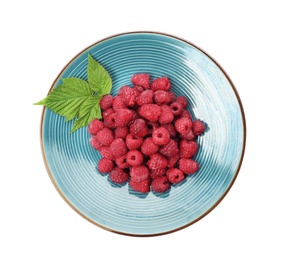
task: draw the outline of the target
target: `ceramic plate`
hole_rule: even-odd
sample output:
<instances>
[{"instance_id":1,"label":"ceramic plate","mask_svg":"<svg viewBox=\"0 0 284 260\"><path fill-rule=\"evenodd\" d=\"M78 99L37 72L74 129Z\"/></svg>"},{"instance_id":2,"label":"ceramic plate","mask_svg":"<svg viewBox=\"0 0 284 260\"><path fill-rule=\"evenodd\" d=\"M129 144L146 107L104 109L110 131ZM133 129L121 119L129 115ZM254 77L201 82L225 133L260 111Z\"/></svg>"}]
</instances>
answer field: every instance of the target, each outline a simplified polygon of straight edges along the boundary
<instances>
[{"instance_id":1,"label":"ceramic plate","mask_svg":"<svg viewBox=\"0 0 284 260\"><path fill-rule=\"evenodd\" d=\"M76 77L87 80L87 59L88 53L107 69L113 81L113 86L111 94L116 95L120 86L130 84L130 79L133 74L144 72L150 74L152 78L168 76L172 84L172 91L179 95L185 95L189 101L188 108L194 117L206 122L206 133L197 140L200 146L195 158L201 164L198 172L189 176L179 185L173 185L169 191L160 195L150 193L142 195L133 191L128 185L115 185L109 180L108 176L98 173L97 164L101 155L91 147L89 143L90 136L86 128L82 128L70 135L73 122L66 123L64 118L52 112L48 109L43 109L41 128L41 141L43 155L47 170L53 183L60 194L71 207L82 216L91 222L107 230L121 234L140 236L150 236L164 234L179 230L192 224L199 220L211 211L225 196L234 182L241 166L245 147L245 118L240 98L232 82L222 68L207 54L196 46L189 42L174 36L152 32L132 32L113 36L102 40L90 46L74 57L60 73L50 88L56 88L60 83L61 78Z\"/></svg>"}]
</instances>

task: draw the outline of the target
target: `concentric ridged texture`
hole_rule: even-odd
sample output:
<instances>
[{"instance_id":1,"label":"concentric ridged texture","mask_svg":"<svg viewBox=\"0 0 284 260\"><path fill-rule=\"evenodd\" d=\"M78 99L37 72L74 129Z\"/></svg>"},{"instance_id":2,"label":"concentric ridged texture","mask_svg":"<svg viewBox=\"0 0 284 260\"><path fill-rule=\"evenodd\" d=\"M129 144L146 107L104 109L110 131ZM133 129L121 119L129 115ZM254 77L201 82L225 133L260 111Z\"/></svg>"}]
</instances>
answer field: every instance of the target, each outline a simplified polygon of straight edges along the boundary
<instances>
[{"instance_id":1,"label":"concentric ridged texture","mask_svg":"<svg viewBox=\"0 0 284 260\"><path fill-rule=\"evenodd\" d=\"M74 58L62 72L52 87L56 87L60 82L60 78L75 77L86 79L87 55L89 53L108 70L113 80L113 87L112 94L116 94L121 85L130 84L130 77L136 73L147 72L153 78L161 76L168 76L172 84L172 90L178 95L185 95L189 101L189 108L194 116L206 122L207 128L205 135L198 139L200 147L195 159L200 163L200 170L195 174L186 178L181 184L172 186L169 192L161 195L150 193L146 195L140 195L132 191L127 184L121 186L112 184L106 175L97 172L97 166L100 156L89 144L89 135L85 127L72 134L70 132L73 122L66 123L64 118L46 109L43 114L42 131L43 153L49 173L58 190L70 205L90 221L102 227L115 232L134 235L157 235L180 229L198 220L216 206L231 186L240 167L245 145L245 121L240 101L234 88L224 73L214 61L200 50L187 42L170 36L153 33L129 33L109 38L93 45Z\"/></svg>"}]
</instances>

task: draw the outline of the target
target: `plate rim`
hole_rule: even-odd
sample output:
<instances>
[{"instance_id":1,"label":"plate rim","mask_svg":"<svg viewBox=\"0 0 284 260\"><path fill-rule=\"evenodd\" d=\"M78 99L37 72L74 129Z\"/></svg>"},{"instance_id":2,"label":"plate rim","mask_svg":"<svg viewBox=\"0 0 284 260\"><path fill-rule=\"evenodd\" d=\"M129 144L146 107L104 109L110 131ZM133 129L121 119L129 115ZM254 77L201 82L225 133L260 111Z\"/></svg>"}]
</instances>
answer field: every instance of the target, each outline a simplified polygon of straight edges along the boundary
<instances>
[{"instance_id":1,"label":"plate rim","mask_svg":"<svg viewBox=\"0 0 284 260\"><path fill-rule=\"evenodd\" d=\"M93 43L83 49L79 52L71 59L67 63L60 71L55 79L52 83L47 95L50 93L63 73L70 65L74 61L87 50L103 42L117 37L134 34L150 34L164 36L172 38L183 42L195 48L201 52L209 58L221 71L229 82L231 87L234 92L236 98L241 112L242 123L243 127L243 140L242 151L239 162L238 167L230 183L220 198L204 213L194 220L180 227L169 230L168 231L150 234L137 234L119 231L120 230L115 230L100 224L91 219L78 210L64 195L58 186L54 178L48 165L44 149L43 133L43 129L46 107L44 106L42 110L40 124L40 143L41 151L45 167L51 181L53 185L59 194L66 203L76 212L82 217L91 223L98 227L108 231L114 233L127 236L140 237L151 237L164 235L179 231L188 227L192 225L202 219L217 207L220 203L225 197L228 193L234 184L240 171L243 161L245 155L247 134L246 118L242 102L238 92L234 84L231 79L227 73L219 63L209 54L201 48L189 41L185 39L168 33L153 31L141 30L143 31L134 31L124 32L116 34L111 35Z\"/></svg>"}]
</instances>

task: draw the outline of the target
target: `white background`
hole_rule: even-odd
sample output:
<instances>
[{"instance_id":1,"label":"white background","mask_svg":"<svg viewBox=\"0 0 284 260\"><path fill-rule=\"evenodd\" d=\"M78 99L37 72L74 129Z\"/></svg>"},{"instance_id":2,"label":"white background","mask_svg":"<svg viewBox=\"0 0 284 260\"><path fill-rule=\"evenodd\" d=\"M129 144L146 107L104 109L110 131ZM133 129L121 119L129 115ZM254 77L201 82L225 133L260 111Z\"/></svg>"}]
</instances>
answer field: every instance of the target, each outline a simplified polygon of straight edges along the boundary
<instances>
[{"instance_id":1,"label":"white background","mask_svg":"<svg viewBox=\"0 0 284 260\"><path fill-rule=\"evenodd\" d=\"M1 152L0 207L0 259L144 259L284 259L284 247L283 202L284 198L283 135L283 99L284 21L282 1L197 1L123 1L85 1L46 1L2 1L0 5L0 24L1 106L0 148ZM43 162L40 146L40 124L42 108L31 104L45 97L55 78L64 66L81 50L103 38L119 33L138 30L156 31L172 34L192 42L210 54L226 71L236 86L244 107L247 123L247 146L241 170L235 183L226 197L209 215L186 229L164 236L145 238L122 236L104 230L90 223L73 211L59 195L50 181Z\"/></svg>"}]
</instances>

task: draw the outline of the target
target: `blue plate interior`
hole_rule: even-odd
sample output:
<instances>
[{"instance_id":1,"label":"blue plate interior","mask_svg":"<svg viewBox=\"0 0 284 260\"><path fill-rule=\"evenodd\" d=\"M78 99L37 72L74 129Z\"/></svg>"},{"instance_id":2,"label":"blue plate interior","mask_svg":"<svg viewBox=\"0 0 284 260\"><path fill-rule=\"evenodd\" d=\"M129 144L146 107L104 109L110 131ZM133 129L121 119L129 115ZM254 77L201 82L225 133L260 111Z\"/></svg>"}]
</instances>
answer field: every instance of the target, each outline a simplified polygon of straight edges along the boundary
<instances>
[{"instance_id":1,"label":"blue plate interior","mask_svg":"<svg viewBox=\"0 0 284 260\"><path fill-rule=\"evenodd\" d=\"M187 177L181 184L172 186L170 190L162 195L150 193L146 195L142 195L131 190L128 185L113 185L107 175L98 174L97 165L101 155L91 147L89 143L90 136L86 128L82 128L70 135L73 122L65 122L64 118L52 112L48 109L43 110L42 124L41 128L43 157L49 174L56 188L69 205L81 215L98 226L117 233L140 236L157 235L173 232L189 225L200 219L213 209L227 193L234 181L240 168L245 148L245 120L241 102L235 88L229 78L221 68L212 58L195 46L190 43L172 36L149 32L139 32L118 35L103 40L89 47L76 56L62 71L52 86L53 88L60 84L61 78L72 77L87 79L87 58L88 52L107 69L113 81L112 93L114 96L122 85L129 85L131 76L136 73L144 72L150 74L152 78L163 76L168 76L172 84L172 90L178 95L185 95L189 102L188 108L194 117L206 122L206 133L197 139L200 147L195 158L200 163L200 169L197 173Z\"/></svg>"}]
</instances>

